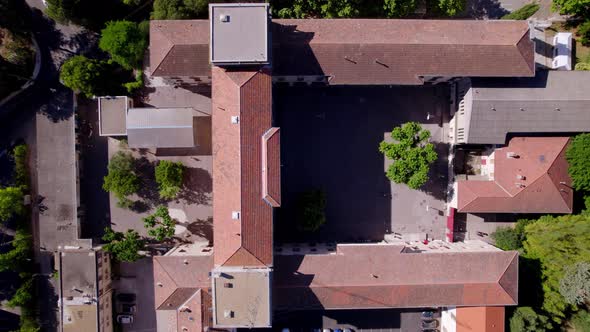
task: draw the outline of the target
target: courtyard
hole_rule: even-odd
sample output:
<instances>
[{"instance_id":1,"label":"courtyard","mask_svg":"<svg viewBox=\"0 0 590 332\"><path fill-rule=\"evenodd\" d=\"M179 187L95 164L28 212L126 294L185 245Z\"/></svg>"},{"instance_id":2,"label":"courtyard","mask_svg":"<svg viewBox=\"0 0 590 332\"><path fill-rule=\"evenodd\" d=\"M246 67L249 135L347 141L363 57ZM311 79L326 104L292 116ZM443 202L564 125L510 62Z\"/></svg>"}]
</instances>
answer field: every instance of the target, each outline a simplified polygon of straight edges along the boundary
<instances>
[{"instance_id":1,"label":"courtyard","mask_svg":"<svg viewBox=\"0 0 590 332\"><path fill-rule=\"evenodd\" d=\"M273 94L276 125L281 127L281 151L282 205L275 223L275 242L320 241L349 242L382 241L385 235L397 233L405 240L415 237L444 238L446 224L445 207L448 169L447 164L448 146L445 142L445 125L449 110L449 90L447 85L411 87L380 86L284 87L276 85ZM389 163L378 150L379 143L385 138L389 138L392 128L409 121L417 121L431 132L439 157L431 168L429 182L419 191L390 182L384 174ZM295 232L295 204L300 193L319 188L326 194L326 223L315 233L302 235Z\"/></svg>"}]
</instances>

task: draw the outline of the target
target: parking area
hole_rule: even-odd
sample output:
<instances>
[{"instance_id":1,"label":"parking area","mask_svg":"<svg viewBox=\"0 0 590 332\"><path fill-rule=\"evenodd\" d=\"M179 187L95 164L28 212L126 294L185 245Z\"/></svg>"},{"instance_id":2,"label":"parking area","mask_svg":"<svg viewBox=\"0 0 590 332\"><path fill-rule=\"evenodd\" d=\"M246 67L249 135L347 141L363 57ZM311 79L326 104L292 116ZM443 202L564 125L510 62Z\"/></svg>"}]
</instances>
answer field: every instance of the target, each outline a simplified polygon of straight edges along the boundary
<instances>
[{"instance_id":1,"label":"parking area","mask_svg":"<svg viewBox=\"0 0 590 332\"><path fill-rule=\"evenodd\" d=\"M280 331L287 327L290 332L311 332L315 329L330 329L333 331L337 329L348 329L359 332L365 331L376 332L417 332L421 331L421 310L389 309L374 309L370 310L336 310L314 311L299 311L280 313L275 313L273 320L273 330Z\"/></svg>"},{"instance_id":2,"label":"parking area","mask_svg":"<svg viewBox=\"0 0 590 332\"><path fill-rule=\"evenodd\" d=\"M275 228L275 241L298 242L304 239L294 232L294 206L298 196L302 192L317 188L325 192L327 201L326 224L315 234L305 236L304 241L334 241L339 242L383 240L385 234L393 232L440 239L444 237L446 222L444 215L447 183L447 164L448 146L444 141L444 125L449 107L449 91L446 85L430 87L351 86L347 87L275 87L273 96L277 123L281 127L282 191L282 206ZM384 174L389 164L378 150L379 143L390 135L392 128L408 121L419 122L432 133L432 140L440 155L432 168L429 181L421 191L411 190L404 185L396 185L389 181Z\"/></svg>"},{"instance_id":3,"label":"parking area","mask_svg":"<svg viewBox=\"0 0 590 332\"><path fill-rule=\"evenodd\" d=\"M114 280L113 287L117 290L113 297L114 301L113 306L115 310L113 319L116 320L117 314L121 313L123 303L117 299L117 294L135 294L135 311L133 314L133 323L121 325L123 332L156 332L156 312L154 306L154 292L153 265L151 258L145 258L133 263L119 263L119 271L120 279Z\"/></svg>"}]
</instances>

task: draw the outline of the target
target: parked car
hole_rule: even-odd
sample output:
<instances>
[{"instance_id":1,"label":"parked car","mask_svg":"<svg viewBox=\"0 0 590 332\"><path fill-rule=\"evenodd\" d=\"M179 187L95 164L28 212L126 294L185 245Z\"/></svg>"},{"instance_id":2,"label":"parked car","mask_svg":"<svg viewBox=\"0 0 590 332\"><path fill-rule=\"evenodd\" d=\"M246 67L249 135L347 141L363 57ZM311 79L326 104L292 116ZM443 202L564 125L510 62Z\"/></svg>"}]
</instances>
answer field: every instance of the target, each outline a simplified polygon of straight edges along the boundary
<instances>
[{"instance_id":1,"label":"parked car","mask_svg":"<svg viewBox=\"0 0 590 332\"><path fill-rule=\"evenodd\" d=\"M353 332L353 330L349 328L345 328L344 327L343 332Z\"/></svg>"},{"instance_id":2,"label":"parked car","mask_svg":"<svg viewBox=\"0 0 590 332\"><path fill-rule=\"evenodd\" d=\"M131 315L122 314L117 316L117 322L121 324L129 324L133 323L134 319L132 315Z\"/></svg>"},{"instance_id":3,"label":"parked car","mask_svg":"<svg viewBox=\"0 0 590 332\"><path fill-rule=\"evenodd\" d=\"M121 305L122 310L121 310L123 314L134 314L137 310L137 308L135 304L129 304L125 303Z\"/></svg>"},{"instance_id":4,"label":"parked car","mask_svg":"<svg viewBox=\"0 0 590 332\"><path fill-rule=\"evenodd\" d=\"M433 319L434 320L422 320L421 325L422 331L430 329L436 329L438 326L438 321Z\"/></svg>"},{"instance_id":5,"label":"parked car","mask_svg":"<svg viewBox=\"0 0 590 332\"><path fill-rule=\"evenodd\" d=\"M321 331L324 332L332 332L332 330L328 328L325 328Z\"/></svg>"},{"instance_id":6,"label":"parked car","mask_svg":"<svg viewBox=\"0 0 590 332\"><path fill-rule=\"evenodd\" d=\"M131 293L120 293L116 295L116 299L121 302L132 303L134 303L136 299L136 295Z\"/></svg>"},{"instance_id":7,"label":"parked car","mask_svg":"<svg viewBox=\"0 0 590 332\"><path fill-rule=\"evenodd\" d=\"M338 328L333 330L335 331L333 332L343 332L343 330Z\"/></svg>"}]
</instances>

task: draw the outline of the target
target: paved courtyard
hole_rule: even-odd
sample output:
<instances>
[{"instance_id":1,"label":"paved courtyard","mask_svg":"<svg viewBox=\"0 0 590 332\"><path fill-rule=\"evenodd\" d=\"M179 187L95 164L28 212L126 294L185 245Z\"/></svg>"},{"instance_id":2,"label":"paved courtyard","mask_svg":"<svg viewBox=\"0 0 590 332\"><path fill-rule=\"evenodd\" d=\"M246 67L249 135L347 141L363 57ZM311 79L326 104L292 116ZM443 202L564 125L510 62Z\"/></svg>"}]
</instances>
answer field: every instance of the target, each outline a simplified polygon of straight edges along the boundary
<instances>
[{"instance_id":1,"label":"paved courtyard","mask_svg":"<svg viewBox=\"0 0 590 332\"><path fill-rule=\"evenodd\" d=\"M394 232L441 239L444 235L447 219L440 214L444 209L447 168L447 145L442 142L445 133L440 125L448 112L448 86L443 85L435 87L391 87L387 86L319 87L275 87L274 100L277 123L281 128L282 190L282 207L275 225L277 241L344 241L383 240L384 234ZM386 178L384 173L388 164L378 150L379 143L388 136L392 128L408 121L421 122L432 134L432 139L439 151L439 158L433 167L430 181L421 191L411 190L404 185L395 185ZM327 223L312 236L298 237L293 235L294 216L294 206L299 193L318 187L326 193L327 203Z\"/></svg>"}]
</instances>

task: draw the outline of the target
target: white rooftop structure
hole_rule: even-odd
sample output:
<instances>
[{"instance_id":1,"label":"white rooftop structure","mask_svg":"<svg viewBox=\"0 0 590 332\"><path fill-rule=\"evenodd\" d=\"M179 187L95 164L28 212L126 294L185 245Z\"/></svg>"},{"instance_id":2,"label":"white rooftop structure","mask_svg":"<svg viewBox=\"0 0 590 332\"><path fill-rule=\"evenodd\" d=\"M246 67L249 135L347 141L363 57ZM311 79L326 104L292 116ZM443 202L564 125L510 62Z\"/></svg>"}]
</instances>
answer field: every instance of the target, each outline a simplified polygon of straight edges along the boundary
<instances>
[{"instance_id":1,"label":"white rooftop structure","mask_svg":"<svg viewBox=\"0 0 590 332\"><path fill-rule=\"evenodd\" d=\"M238 3L234 4L228 3L224 4L216 3L209 5L210 17L210 58L212 63L218 65L263 64L269 63L269 40L268 35L269 13L269 3Z\"/></svg>"},{"instance_id":2,"label":"white rooftop structure","mask_svg":"<svg viewBox=\"0 0 590 332\"><path fill-rule=\"evenodd\" d=\"M130 108L127 114L126 123L129 148L188 148L196 146L194 131L193 119L196 111L192 108Z\"/></svg>"},{"instance_id":3,"label":"white rooftop structure","mask_svg":"<svg viewBox=\"0 0 590 332\"><path fill-rule=\"evenodd\" d=\"M553 39L553 57L552 68L558 70L572 70L572 33L559 32L555 35Z\"/></svg>"}]
</instances>

